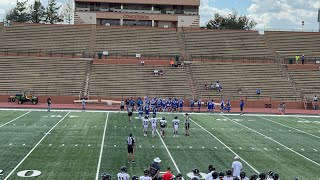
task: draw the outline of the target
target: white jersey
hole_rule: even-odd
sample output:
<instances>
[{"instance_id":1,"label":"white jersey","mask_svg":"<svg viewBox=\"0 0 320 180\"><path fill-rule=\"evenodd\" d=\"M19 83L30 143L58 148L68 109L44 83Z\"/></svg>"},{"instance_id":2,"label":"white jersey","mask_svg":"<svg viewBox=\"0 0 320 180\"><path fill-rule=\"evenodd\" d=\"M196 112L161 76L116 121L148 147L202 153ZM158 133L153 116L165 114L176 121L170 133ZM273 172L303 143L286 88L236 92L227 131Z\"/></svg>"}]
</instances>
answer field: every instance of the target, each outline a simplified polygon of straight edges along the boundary
<instances>
[{"instance_id":1,"label":"white jersey","mask_svg":"<svg viewBox=\"0 0 320 180\"><path fill-rule=\"evenodd\" d=\"M140 178L138 179L143 180L151 180L153 179L149 176L140 176Z\"/></svg>"},{"instance_id":2,"label":"white jersey","mask_svg":"<svg viewBox=\"0 0 320 180\"><path fill-rule=\"evenodd\" d=\"M174 119L173 122L174 129L178 129L179 127L180 120L178 119Z\"/></svg>"},{"instance_id":3,"label":"white jersey","mask_svg":"<svg viewBox=\"0 0 320 180\"><path fill-rule=\"evenodd\" d=\"M149 125L149 119L144 119L143 121L143 125L144 127L148 127Z\"/></svg>"},{"instance_id":4,"label":"white jersey","mask_svg":"<svg viewBox=\"0 0 320 180\"><path fill-rule=\"evenodd\" d=\"M166 120L162 120L161 118L160 123L161 128L165 128L167 123L167 121Z\"/></svg>"},{"instance_id":5,"label":"white jersey","mask_svg":"<svg viewBox=\"0 0 320 180\"><path fill-rule=\"evenodd\" d=\"M150 119L152 126L152 127L156 127L157 123L157 119L155 118L151 118L151 121Z\"/></svg>"},{"instance_id":6,"label":"white jersey","mask_svg":"<svg viewBox=\"0 0 320 180\"><path fill-rule=\"evenodd\" d=\"M232 163L233 173L232 175L238 177L240 177L240 173L242 169L242 163L238 161L235 161Z\"/></svg>"},{"instance_id":7,"label":"white jersey","mask_svg":"<svg viewBox=\"0 0 320 180\"><path fill-rule=\"evenodd\" d=\"M126 173L122 172L117 174L118 180L130 180L130 175Z\"/></svg>"}]
</instances>

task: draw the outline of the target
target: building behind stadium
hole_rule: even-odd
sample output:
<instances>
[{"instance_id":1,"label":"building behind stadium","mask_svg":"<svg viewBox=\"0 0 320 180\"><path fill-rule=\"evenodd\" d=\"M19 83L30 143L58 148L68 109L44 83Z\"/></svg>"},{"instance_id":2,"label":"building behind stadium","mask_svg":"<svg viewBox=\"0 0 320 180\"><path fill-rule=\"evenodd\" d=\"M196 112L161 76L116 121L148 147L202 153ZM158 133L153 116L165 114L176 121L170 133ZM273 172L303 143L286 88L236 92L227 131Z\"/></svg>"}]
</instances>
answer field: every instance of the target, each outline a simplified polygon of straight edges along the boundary
<instances>
[{"instance_id":1,"label":"building behind stadium","mask_svg":"<svg viewBox=\"0 0 320 180\"><path fill-rule=\"evenodd\" d=\"M93 24L111 26L136 26L159 27L167 28L186 27L199 27L200 18L199 13L200 0L75 0L75 24Z\"/></svg>"}]
</instances>

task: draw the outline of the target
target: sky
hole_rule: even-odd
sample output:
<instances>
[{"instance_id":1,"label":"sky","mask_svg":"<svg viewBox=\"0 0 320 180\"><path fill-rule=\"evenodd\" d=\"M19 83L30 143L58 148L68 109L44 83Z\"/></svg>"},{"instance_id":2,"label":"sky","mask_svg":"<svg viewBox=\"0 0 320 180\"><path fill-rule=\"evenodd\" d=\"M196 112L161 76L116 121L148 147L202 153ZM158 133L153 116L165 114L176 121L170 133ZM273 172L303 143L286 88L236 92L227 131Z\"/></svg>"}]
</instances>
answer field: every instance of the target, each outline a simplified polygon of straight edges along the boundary
<instances>
[{"instance_id":1,"label":"sky","mask_svg":"<svg viewBox=\"0 0 320 180\"><path fill-rule=\"evenodd\" d=\"M305 24L303 28L306 30L318 30L319 25L317 21L318 15L318 8L320 8L320 0L201 0L200 13L201 25L205 25L213 16L214 13L216 12L227 15L232 11L236 11L242 15L246 15L251 18L257 22L256 29L282 29L287 30L298 29L296 30L302 29L301 22L304 20ZM5 11L11 8L15 5L16 0L0 0L0 17L1 21L5 16ZM69 0L57 0L57 2L62 3ZM33 2L33 0L29 0L29 4ZM42 0L43 2L47 2L47 0Z\"/></svg>"}]
</instances>

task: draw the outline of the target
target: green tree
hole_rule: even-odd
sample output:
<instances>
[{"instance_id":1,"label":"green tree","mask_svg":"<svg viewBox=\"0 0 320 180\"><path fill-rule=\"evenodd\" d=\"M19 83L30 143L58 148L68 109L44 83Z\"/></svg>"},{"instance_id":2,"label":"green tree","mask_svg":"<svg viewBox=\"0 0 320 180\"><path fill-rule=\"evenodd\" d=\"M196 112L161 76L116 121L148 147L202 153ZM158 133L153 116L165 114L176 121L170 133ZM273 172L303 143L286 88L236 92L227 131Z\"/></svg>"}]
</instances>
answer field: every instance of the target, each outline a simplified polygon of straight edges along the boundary
<instances>
[{"instance_id":1,"label":"green tree","mask_svg":"<svg viewBox=\"0 0 320 180\"><path fill-rule=\"evenodd\" d=\"M34 23L40 23L43 19L45 15L45 9L41 3L41 1L39 0L35 0L33 5L30 6L30 20Z\"/></svg>"},{"instance_id":2,"label":"green tree","mask_svg":"<svg viewBox=\"0 0 320 180\"><path fill-rule=\"evenodd\" d=\"M220 15L219 13L215 13L214 16L214 18L207 23L206 27L209 29L231 29L246 30L250 30L254 28L257 24L254 20L252 20L246 16L244 15L240 16L235 10L233 13L231 13L227 16Z\"/></svg>"},{"instance_id":3,"label":"green tree","mask_svg":"<svg viewBox=\"0 0 320 180\"><path fill-rule=\"evenodd\" d=\"M58 14L58 10L59 10L61 6L58 6L55 0L50 0L48 4L48 7L46 9L46 21L50 23L51 24L53 24L57 22L61 22L63 21L62 17Z\"/></svg>"},{"instance_id":4,"label":"green tree","mask_svg":"<svg viewBox=\"0 0 320 180\"><path fill-rule=\"evenodd\" d=\"M13 9L9 10L6 14L6 19L11 21L14 22L26 22L30 20L30 15L27 11L27 5L26 7L27 0L25 1L20 1L22 2L17 1L16 5Z\"/></svg>"}]
</instances>

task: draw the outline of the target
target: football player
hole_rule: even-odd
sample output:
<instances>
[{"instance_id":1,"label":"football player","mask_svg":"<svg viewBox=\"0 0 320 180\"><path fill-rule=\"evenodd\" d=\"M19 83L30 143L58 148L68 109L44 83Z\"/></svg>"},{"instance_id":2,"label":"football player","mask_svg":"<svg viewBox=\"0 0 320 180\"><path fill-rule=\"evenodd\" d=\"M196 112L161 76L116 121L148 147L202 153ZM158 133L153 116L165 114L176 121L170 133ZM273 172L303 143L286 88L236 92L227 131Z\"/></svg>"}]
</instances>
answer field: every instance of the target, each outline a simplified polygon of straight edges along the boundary
<instances>
[{"instance_id":1,"label":"football player","mask_svg":"<svg viewBox=\"0 0 320 180\"><path fill-rule=\"evenodd\" d=\"M147 134L149 123L148 115L147 117L146 115L143 121L143 129L144 135L146 138Z\"/></svg>"},{"instance_id":2,"label":"football player","mask_svg":"<svg viewBox=\"0 0 320 180\"><path fill-rule=\"evenodd\" d=\"M151 121L152 129L152 137L155 137L156 136L157 122L156 115L154 114L150 121Z\"/></svg>"},{"instance_id":3,"label":"football player","mask_svg":"<svg viewBox=\"0 0 320 180\"><path fill-rule=\"evenodd\" d=\"M145 114L148 118L149 117L150 111L150 105L146 104L144 110L145 110Z\"/></svg>"},{"instance_id":4,"label":"football player","mask_svg":"<svg viewBox=\"0 0 320 180\"><path fill-rule=\"evenodd\" d=\"M178 133L179 125L180 122L177 116L175 116L175 119L173 121L173 127L174 133L174 137L178 137Z\"/></svg>"},{"instance_id":5,"label":"football player","mask_svg":"<svg viewBox=\"0 0 320 180\"><path fill-rule=\"evenodd\" d=\"M183 110L183 106L184 102L183 99L180 99L179 102L179 111L182 112Z\"/></svg>"},{"instance_id":6,"label":"football player","mask_svg":"<svg viewBox=\"0 0 320 180\"><path fill-rule=\"evenodd\" d=\"M167 124L167 120L166 122L165 117L161 117L163 118L160 120L160 128L161 136L164 137L165 133L165 128Z\"/></svg>"},{"instance_id":7,"label":"football player","mask_svg":"<svg viewBox=\"0 0 320 180\"><path fill-rule=\"evenodd\" d=\"M157 103L157 111L160 112L162 107L162 99L160 98L158 98Z\"/></svg>"},{"instance_id":8,"label":"football player","mask_svg":"<svg viewBox=\"0 0 320 180\"><path fill-rule=\"evenodd\" d=\"M191 99L190 102L190 108L192 113L194 109L194 102L195 104L194 99Z\"/></svg>"},{"instance_id":9,"label":"football player","mask_svg":"<svg viewBox=\"0 0 320 180\"><path fill-rule=\"evenodd\" d=\"M111 175L107 174L109 173L104 172L101 174L102 180L111 180Z\"/></svg>"},{"instance_id":10,"label":"football player","mask_svg":"<svg viewBox=\"0 0 320 180\"><path fill-rule=\"evenodd\" d=\"M143 106L142 105L138 108L139 118L142 123L143 119L142 121L144 111L143 110Z\"/></svg>"},{"instance_id":11,"label":"football player","mask_svg":"<svg viewBox=\"0 0 320 180\"><path fill-rule=\"evenodd\" d=\"M208 108L208 112L211 113L213 112L214 105L214 101L213 100L209 100L207 104Z\"/></svg>"},{"instance_id":12,"label":"football player","mask_svg":"<svg viewBox=\"0 0 320 180\"><path fill-rule=\"evenodd\" d=\"M201 99L199 98L197 102L198 108L198 112L200 112L201 108L202 103L201 105Z\"/></svg>"},{"instance_id":13,"label":"football player","mask_svg":"<svg viewBox=\"0 0 320 180\"><path fill-rule=\"evenodd\" d=\"M145 169L144 172L144 176L140 176L140 180L152 180L152 179L149 174L149 170L147 169Z\"/></svg>"},{"instance_id":14,"label":"football player","mask_svg":"<svg viewBox=\"0 0 320 180\"><path fill-rule=\"evenodd\" d=\"M126 166L122 166L120 170L121 170L121 172L117 174L117 176L118 180L130 180L130 176L127 172L127 167Z\"/></svg>"}]
</instances>

